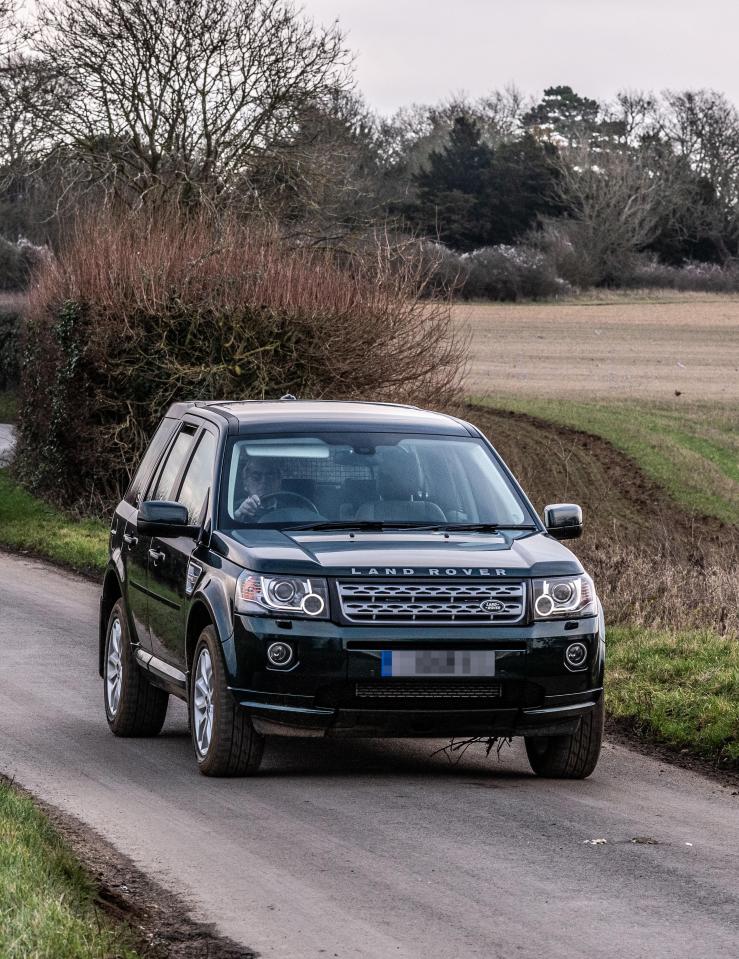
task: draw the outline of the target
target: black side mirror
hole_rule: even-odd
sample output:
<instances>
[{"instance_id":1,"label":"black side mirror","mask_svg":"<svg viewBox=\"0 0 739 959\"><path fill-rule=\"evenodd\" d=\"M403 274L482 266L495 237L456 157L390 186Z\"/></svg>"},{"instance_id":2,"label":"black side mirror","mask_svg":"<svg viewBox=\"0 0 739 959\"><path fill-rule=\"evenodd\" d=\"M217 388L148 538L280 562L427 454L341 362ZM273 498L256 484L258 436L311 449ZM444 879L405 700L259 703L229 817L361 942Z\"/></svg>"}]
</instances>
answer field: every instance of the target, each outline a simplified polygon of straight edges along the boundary
<instances>
[{"instance_id":1,"label":"black side mirror","mask_svg":"<svg viewBox=\"0 0 739 959\"><path fill-rule=\"evenodd\" d=\"M583 529L583 519L581 506L574 504L551 504L544 507L544 522L549 533L558 540L566 540L581 537Z\"/></svg>"},{"instance_id":2,"label":"black side mirror","mask_svg":"<svg viewBox=\"0 0 739 959\"><path fill-rule=\"evenodd\" d=\"M142 534L162 536L175 536L182 535L188 531L188 511L186 507L176 502L154 500L142 503L138 510L137 528Z\"/></svg>"}]
</instances>

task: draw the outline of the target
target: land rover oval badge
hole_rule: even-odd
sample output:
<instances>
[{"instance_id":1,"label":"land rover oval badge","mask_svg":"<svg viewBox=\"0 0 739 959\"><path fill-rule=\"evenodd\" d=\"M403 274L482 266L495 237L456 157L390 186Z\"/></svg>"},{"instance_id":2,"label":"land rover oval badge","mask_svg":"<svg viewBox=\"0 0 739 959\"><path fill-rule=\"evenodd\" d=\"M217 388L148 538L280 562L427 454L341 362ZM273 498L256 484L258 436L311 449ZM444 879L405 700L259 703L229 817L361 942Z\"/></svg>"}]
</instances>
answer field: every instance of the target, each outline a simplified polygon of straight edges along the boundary
<instances>
[{"instance_id":1,"label":"land rover oval badge","mask_svg":"<svg viewBox=\"0 0 739 959\"><path fill-rule=\"evenodd\" d=\"M506 607L500 600L490 599L480 603L480 608L488 612L500 612Z\"/></svg>"}]
</instances>

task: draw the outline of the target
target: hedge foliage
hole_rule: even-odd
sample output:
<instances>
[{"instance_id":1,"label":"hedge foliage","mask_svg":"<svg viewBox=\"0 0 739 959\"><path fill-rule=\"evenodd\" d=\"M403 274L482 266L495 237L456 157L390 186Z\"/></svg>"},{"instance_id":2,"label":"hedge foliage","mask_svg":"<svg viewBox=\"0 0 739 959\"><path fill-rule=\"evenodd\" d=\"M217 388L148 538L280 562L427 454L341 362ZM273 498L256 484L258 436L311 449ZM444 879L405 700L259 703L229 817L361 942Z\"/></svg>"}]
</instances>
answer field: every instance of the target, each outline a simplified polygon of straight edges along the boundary
<instances>
[{"instance_id":1,"label":"hedge foliage","mask_svg":"<svg viewBox=\"0 0 739 959\"><path fill-rule=\"evenodd\" d=\"M172 401L223 398L253 399L276 398L289 391L303 398L335 398L410 401L439 408L451 403L459 392L467 346L454 328L447 300L419 299L426 278L415 257L406 259L382 243L355 256L312 246L291 244L270 226L219 220L205 213L192 218L140 212L134 215L101 217L81 225L59 256L44 265L29 298L19 416L18 472L28 488L62 505L98 510L118 498L160 417Z\"/></svg>"}]
</instances>

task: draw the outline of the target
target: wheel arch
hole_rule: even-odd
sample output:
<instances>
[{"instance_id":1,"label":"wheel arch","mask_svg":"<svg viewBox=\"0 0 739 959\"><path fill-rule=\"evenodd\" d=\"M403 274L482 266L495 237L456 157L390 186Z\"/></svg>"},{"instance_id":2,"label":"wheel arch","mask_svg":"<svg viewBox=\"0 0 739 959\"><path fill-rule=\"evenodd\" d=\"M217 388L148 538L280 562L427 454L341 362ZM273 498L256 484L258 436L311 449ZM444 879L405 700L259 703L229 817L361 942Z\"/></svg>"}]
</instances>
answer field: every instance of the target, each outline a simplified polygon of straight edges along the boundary
<instances>
[{"instance_id":1,"label":"wheel arch","mask_svg":"<svg viewBox=\"0 0 739 959\"><path fill-rule=\"evenodd\" d=\"M99 652L98 665L99 675L103 677L104 667L104 655L108 621L112 610L115 604L123 595L123 591L117 570L114 566L110 566L105 573L100 601L99 626Z\"/></svg>"},{"instance_id":2,"label":"wheel arch","mask_svg":"<svg viewBox=\"0 0 739 959\"><path fill-rule=\"evenodd\" d=\"M190 674L196 646L203 629L210 625L216 626L216 620L209 605L202 596L198 596L192 604L188 616L186 635L186 665L188 676Z\"/></svg>"}]
</instances>

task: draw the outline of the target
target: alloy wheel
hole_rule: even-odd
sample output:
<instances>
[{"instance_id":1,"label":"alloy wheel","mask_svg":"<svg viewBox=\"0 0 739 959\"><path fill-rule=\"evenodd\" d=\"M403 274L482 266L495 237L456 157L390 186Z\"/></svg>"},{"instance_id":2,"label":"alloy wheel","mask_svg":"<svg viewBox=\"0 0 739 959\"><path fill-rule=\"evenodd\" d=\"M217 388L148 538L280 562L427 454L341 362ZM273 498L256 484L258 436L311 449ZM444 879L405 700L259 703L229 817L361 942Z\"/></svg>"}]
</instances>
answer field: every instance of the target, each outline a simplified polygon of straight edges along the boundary
<instances>
[{"instance_id":1,"label":"alloy wheel","mask_svg":"<svg viewBox=\"0 0 739 959\"><path fill-rule=\"evenodd\" d=\"M122 662L122 630L120 620L116 617L111 625L106 662L106 683L108 706L112 718L117 715L120 702L123 669Z\"/></svg>"},{"instance_id":2,"label":"alloy wheel","mask_svg":"<svg viewBox=\"0 0 739 959\"><path fill-rule=\"evenodd\" d=\"M193 706L193 721L196 746L199 754L204 757L209 749L213 730L214 708L214 687L212 661L208 649L203 647L198 658L195 671Z\"/></svg>"}]
</instances>

